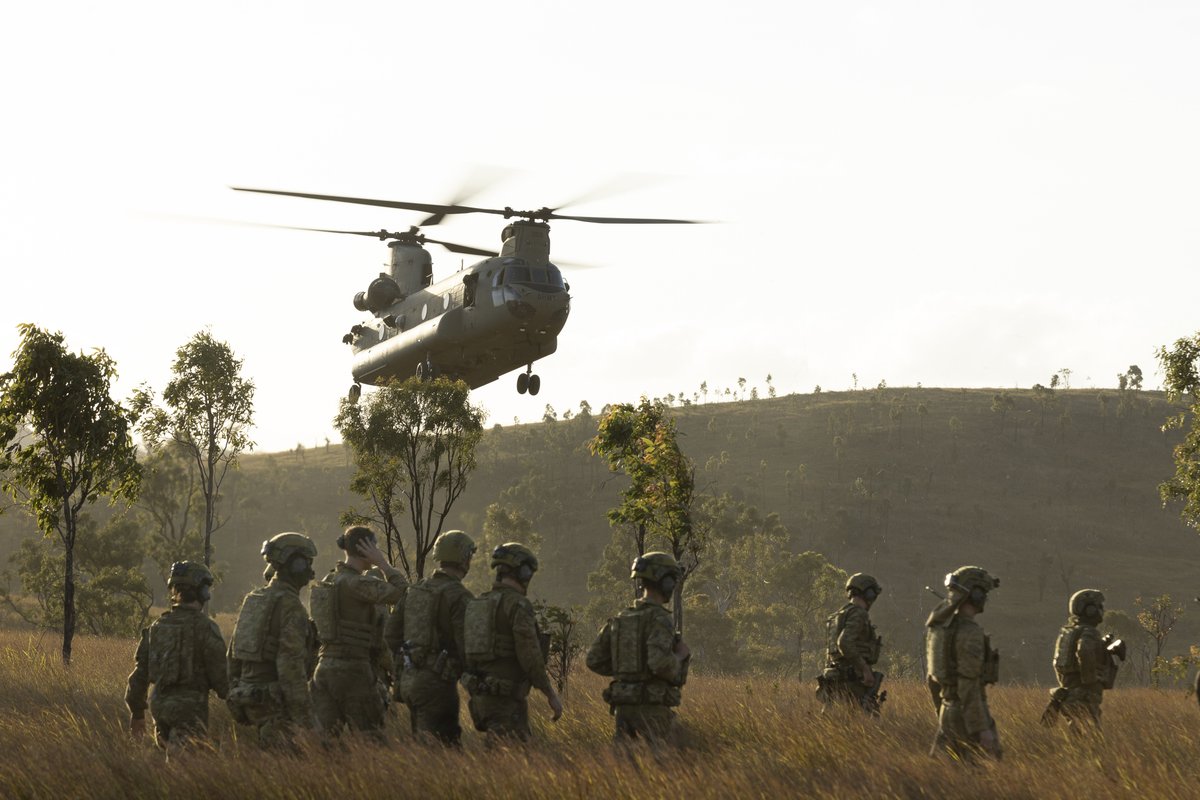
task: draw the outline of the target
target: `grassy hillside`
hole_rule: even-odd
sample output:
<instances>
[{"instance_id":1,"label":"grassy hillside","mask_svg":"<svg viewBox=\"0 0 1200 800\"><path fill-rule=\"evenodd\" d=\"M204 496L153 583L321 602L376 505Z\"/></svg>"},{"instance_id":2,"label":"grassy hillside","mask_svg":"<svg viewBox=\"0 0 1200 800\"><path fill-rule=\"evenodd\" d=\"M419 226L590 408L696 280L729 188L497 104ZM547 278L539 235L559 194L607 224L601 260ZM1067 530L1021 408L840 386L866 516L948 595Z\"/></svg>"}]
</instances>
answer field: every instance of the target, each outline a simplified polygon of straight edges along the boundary
<instances>
[{"instance_id":1,"label":"grassy hillside","mask_svg":"<svg viewBox=\"0 0 1200 800\"><path fill-rule=\"evenodd\" d=\"M1160 394L1088 390L1056 391L1050 404L1029 391L892 389L834 392L678 408L684 450L697 462L697 482L708 492L728 492L768 512L779 512L796 549L817 549L847 571L872 571L886 587L873 612L890 644L915 653L919 649L922 620L936 601L923 587L939 587L944 573L965 562L984 565L1003 581L984 618L1017 678L1048 681L1050 652L1070 592L1088 585L1106 590L1110 608L1131 610L1134 597L1169 593L1190 603L1200 538L1158 503L1156 484L1171 473L1171 439L1158 429L1168 409ZM603 513L615 503L621 484L582 448L595 429L594 417L492 429L481 446L479 467L450 524L477 532L487 504L502 499L532 517L543 538L543 568L533 590L560 604L586 600L586 577L612 534ZM226 507L231 519L215 538L227 579L218 589L218 607L229 608L256 581L261 570L259 543L274 532L292 529L310 532L322 547L319 569L333 562L338 513L358 501L347 491L349 460L340 445L294 453L252 454L227 481ZM1200 609L1191 604L1167 648L1175 653L1200 640ZM11 547L17 520L12 513L1 518L6 547Z\"/></svg>"},{"instance_id":2,"label":"grassy hillside","mask_svg":"<svg viewBox=\"0 0 1200 800\"><path fill-rule=\"evenodd\" d=\"M697 675L685 688L680 717L688 732L686 748L657 754L640 749L626 752L609 745L613 721L599 697L604 681L587 673L573 675L563 720L551 725L543 703L530 704L536 740L527 747L485 748L466 720L462 752L412 743L404 709L389 714L386 747L353 740L332 749L306 738L299 758L261 751L231 721L222 702L211 703L212 748L165 759L148 741L134 742L125 733L127 714L122 698L134 642L81 636L72 670L63 670L54 651L24 634L0 632L0 796L60 798L222 797L227 798L396 797L560 798L567 797L648 797L979 798L1173 798L1193 796L1200 774L1192 737L1198 709L1181 691L1116 690L1104 701L1105 739L1080 741L1060 727L1049 731L1038 724L1045 691L1001 685L990 694L1006 758L973 770L927 755L936 724L925 688L915 682L894 684L882 720L822 714L807 684Z\"/></svg>"}]
</instances>

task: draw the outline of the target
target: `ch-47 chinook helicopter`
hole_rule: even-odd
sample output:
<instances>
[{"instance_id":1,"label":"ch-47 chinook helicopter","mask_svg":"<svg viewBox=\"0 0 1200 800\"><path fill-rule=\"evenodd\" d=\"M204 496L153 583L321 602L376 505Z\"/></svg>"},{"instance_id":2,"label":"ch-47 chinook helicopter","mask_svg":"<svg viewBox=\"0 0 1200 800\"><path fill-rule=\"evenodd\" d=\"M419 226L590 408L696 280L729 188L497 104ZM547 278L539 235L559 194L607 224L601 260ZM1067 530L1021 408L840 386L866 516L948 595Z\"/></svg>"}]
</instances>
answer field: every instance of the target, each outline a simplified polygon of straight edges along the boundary
<instances>
[{"instance_id":1,"label":"ch-47 chinook helicopter","mask_svg":"<svg viewBox=\"0 0 1200 800\"><path fill-rule=\"evenodd\" d=\"M569 285L550 258L549 220L568 220L607 224L693 224L692 220L629 218L564 215L550 208L527 211L473 207L455 203L440 205L261 189L231 187L235 190L425 212L432 215L405 232L336 230L308 228L302 230L375 237L387 243L391 252L387 268L352 300L356 310L371 313L374 319L355 324L342 339L353 349L351 399L358 399L362 383L377 385L414 375L424 379L440 374L463 380L476 389L515 369L526 368L515 380L518 393L538 394L541 383L532 363L553 353L570 311ZM499 252L428 238L419 229L441 223L446 215L469 213L494 214L511 221L503 229ZM453 253L482 256L481 260L434 284L431 258L424 244L438 244Z\"/></svg>"}]
</instances>

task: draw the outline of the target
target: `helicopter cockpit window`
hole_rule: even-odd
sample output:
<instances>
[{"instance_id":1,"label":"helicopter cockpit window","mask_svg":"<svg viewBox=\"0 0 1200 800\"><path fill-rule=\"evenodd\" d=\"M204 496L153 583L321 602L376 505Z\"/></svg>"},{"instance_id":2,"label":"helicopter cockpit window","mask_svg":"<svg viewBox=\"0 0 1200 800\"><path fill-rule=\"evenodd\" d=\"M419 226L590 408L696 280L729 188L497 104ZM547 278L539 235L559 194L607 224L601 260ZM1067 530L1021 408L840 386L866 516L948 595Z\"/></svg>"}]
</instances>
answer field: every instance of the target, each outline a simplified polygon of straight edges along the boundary
<instances>
[{"instance_id":1,"label":"helicopter cockpit window","mask_svg":"<svg viewBox=\"0 0 1200 800\"><path fill-rule=\"evenodd\" d=\"M539 290L551 292L564 290L564 282L561 273L555 265L547 263L544 267L540 266L529 267L525 266L508 266L498 276L498 280L506 284L514 284L527 285Z\"/></svg>"}]
</instances>

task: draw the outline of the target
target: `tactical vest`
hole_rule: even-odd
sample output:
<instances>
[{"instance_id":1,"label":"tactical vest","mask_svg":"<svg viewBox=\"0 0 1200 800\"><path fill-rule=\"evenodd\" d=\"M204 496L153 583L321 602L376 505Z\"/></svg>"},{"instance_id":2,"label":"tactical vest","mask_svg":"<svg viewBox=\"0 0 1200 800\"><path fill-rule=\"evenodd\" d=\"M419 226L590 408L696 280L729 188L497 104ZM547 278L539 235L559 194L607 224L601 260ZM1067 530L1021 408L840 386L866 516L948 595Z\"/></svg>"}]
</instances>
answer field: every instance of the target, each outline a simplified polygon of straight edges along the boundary
<instances>
[{"instance_id":1,"label":"tactical vest","mask_svg":"<svg viewBox=\"0 0 1200 800\"><path fill-rule=\"evenodd\" d=\"M838 646L838 640L845 627L846 620L854 604L848 603L840 609L829 616L826 623L827 633L827 655L828 663L833 664L850 663L841 653ZM882 644L881 637L877 636L875 627L873 623L869 623L868 653L865 659L868 665L875 665L880 657Z\"/></svg>"},{"instance_id":2,"label":"tactical vest","mask_svg":"<svg viewBox=\"0 0 1200 800\"><path fill-rule=\"evenodd\" d=\"M1065 683L1072 676L1078 678L1080 670L1077 652L1078 641L1082 633L1082 627L1070 624L1062 628L1056 642L1053 664L1057 676L1060 681Z\"/></svg>"},{"instance_id":3,"label":"tactical vest","mask_svg":"<svg viewBox=\"0 0 1200 800\"><path fill-rule=\"evenodd\" d=\"M610 620L610 639L613 676L615 680L629 682L647 682L656 678L647 668L646 642L646 627L649 620L649 609L639 608L625 610Z\"/></svg>"},{"instance_id":4,"label":"tactical vest","mask_svg":"<svg viewBox=\"0 0 1200 800\"><path fill-rule=\"evenodd\" d=\"M958 676L955 642L959 626L959 618L955 615L947 625L930 625L926 630L926 657L927 673L943 690L956 687ZM990 637L984 636L984 659L980 679L984 685L996 684L999 679L999 652L990 647Z\"/></svg>"},{"instance_id":5,"label":"tactical vest","mask_svg":"<svg viewBox=\"0 0 1200 800\"><path fill-rule=\"evenodd\" d=\"M278 631L272 631L271 621L281 593L277 591L269 591L268 586L254 590L245 597L234 628L230 650L233 657L242 661L259 662L273 661L278 651Z\"/></svg>"},{"instance_id":6,"label":"tactical vest","mask_svg":"<svg viewBox=\"0 0 1200 800\"><path fill-rule=\"evenodd\" d=\"M342 615L340 609L338 579L340 572L334 571L328 574L318 583L312 587L310 594L310 612L317 629L318 639L321 645L339 645L369 649L378 645L377 625L346 619Z\"/></svg>"},{"instance_id":7,"label":"tactical vest","mask_svg":"<svg viewBox=\"0 0 1200 800\"><path fill-rule=\"evenodd\" d=\"M170 612L150 626L148 633L148 678L160 690L178 686L194 687L198 673L203 676L203 669L197 670L197 650L203 651L198 641L208 632L209 620L203 615L180 616Z\"/></svg>"},{"instance_id":8,"label":"tactical vest","mask_svg":"<svg viewBox=\"0 0 1200 800\"><path fill-rule=\"evenodd\" d=\"M454 650L454 642L442 643L438 631L438 619L446 591L457 584L452 581L434 581L427 579L409 586L406 592L403 618L406 641L412 661L420 668L435 659L442 649Z\"/></svg>"},{"instance_id":9,"label":"tactical vest","mask_svg":"<svg viewBox=\"0 0 1200 800\"><path fill-rule=\"evenodd\" d=\"M493 590L468 601L465 611L464 628L464 645L468 662L472 664L484 663L515 655L515 643L510 629L505 632L498 631L498 618L501 611L502 592Z\"/></svg>"}]
</instances>

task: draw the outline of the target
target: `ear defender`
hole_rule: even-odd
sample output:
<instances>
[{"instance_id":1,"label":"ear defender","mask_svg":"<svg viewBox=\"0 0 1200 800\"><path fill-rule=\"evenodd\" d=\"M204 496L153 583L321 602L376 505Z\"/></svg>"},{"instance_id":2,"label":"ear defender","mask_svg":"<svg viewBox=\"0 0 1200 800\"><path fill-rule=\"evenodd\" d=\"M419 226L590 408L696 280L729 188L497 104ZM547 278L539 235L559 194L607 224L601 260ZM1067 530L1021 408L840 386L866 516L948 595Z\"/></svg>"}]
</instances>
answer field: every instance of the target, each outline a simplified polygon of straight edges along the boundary
<instances>
[{"instance_id":1,"label":"ear defender","mask_svg":"<svg viewBox=\"0 0 1200 800\"><path fill-rule=\"evenodd\" d=\"M304 556L299 554L292 557L288 563L288 569L291 573L299 575L307 572L310 568L310 561Z\"/></svg>"},{"instance_id":2,"label":"ear defender","mask_svg":"<svg viewBox=\"0 0 1200 800\"><path fill-rule=\"evenodd\" d=\"M659 584L664 595L672 595L675 587L676 587L676 578L672 575L668 575L663 577Z\"/></svg>"},{"instance_id":3,"label":"ear defender","mask_svg":"<svg viewBox=\"0 0 1200 800\"><path fill-rule=\"evenodd\" d=\"M199 588L198 595L201 601L205 603L209 602L211 598L211 588L209 584L205 583Z\"/></svg>"},{"instance_id":4,"label":"ear defender","mask_svg":"<svg viewBox=\"0 0 1200 800\"><path fill-rule=\"evenodd\" d=\"M878 598L878 592L874 586L867 588L863 593L864 598L868 603L872 603Z\"/></svg>"},{"instance_id":5,"label":"ear defender","mask_svg":"<svg viewBox=\"0 0 1200 800\"><path fill-rule=\"evenodd\" d=\"M518 580L524 583L529 581L533 575L533 571L529 565L523 563L519 568L517 572Z\"/></svg>"},{"instance_id":6,"label":"ear defender","mask_svg":"<svg viewBox=\"0 0 1200 800\"><path fill-rule=\"evenodd\" d=\"M336 541L336 545L339 549L346 550L346 539L344 534L339 534Z\"/></svg>"}]
</instances>

